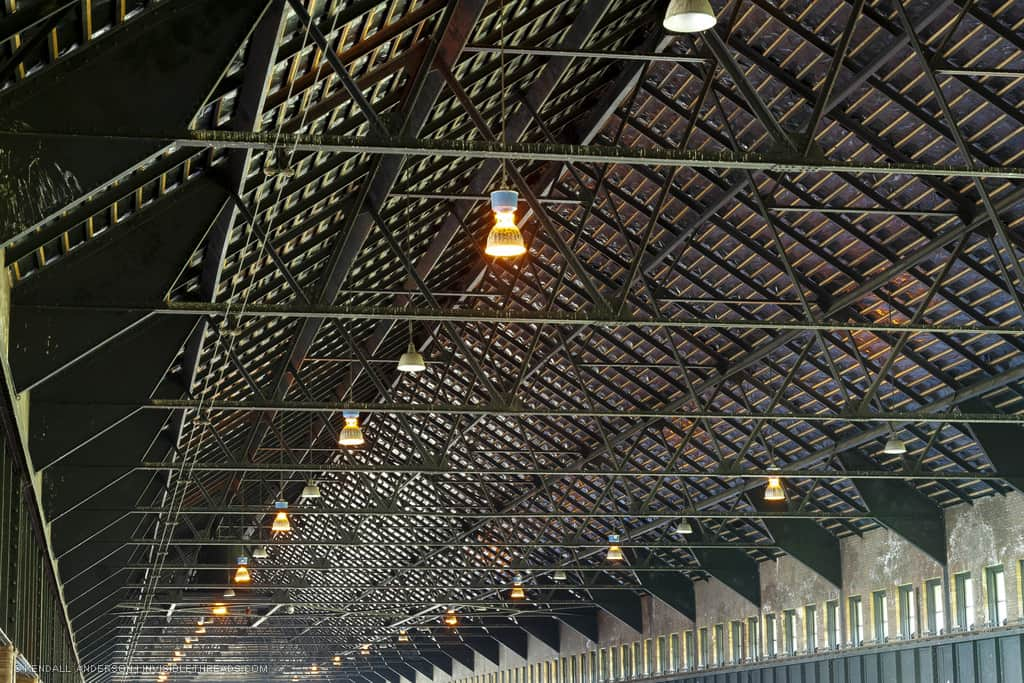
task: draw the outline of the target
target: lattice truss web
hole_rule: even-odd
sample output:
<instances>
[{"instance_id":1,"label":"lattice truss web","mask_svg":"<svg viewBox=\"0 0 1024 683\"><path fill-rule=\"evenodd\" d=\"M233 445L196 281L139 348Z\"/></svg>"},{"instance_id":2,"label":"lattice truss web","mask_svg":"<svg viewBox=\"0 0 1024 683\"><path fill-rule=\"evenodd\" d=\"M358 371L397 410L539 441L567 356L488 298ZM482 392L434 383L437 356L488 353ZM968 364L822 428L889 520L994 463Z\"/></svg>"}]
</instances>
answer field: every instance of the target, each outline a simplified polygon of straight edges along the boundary
<instances>
[{"instance_id":1,"label":"lattice truss web","mask_svg":"<svg viewBox=\"0 0 1024 683\"><path fill-rule=\"evenodd\" d=\"M160 339L133 352L158 370L130 401L159 422L124 435L108 415L81 420L84 443L119 434L119 458L148 466L123 497L81 497L75 529L55 526L82 661L163 664L228 585L237 553L250 556L254 584L239 591L230 616L209 621L188 661L265 662L274 676L337 677L427 665L514 624L508 617L575 619L609 590L651 590L643 566L672 570L680 582L715 577L727 552L735 576L793 547L759 501L764 469L786 467L786 512L839 538L877 526L869 471L902 473L886 485L938 510L1015 486L968 423L919 419L930 412L1018 414L1022 406L1022 328L1024 195L1014 171L1024 148L1024 11L1018 2L952 2L716 1L717 28L694 37L663 34L664 1L290 2L258 4L226 64L208 64L209 86L181 126L251 134L252 145L197 145L165 140L91 183L71 167L38 165L58 190L28 209L7 205L15 230L7 245L14 315L46 300L48 282L106 289L75 303L160 307L160 301L225 304L230 313L190 318L155 315L133 324ZM118 45L155 28L170 2L72 3L26 24L28 7L8 7L5 85L17 99L49 77L112 69ZM786 165L630 163L517 159L503 166L493 157L308 150L294 143L321 134L379 138L382 127L406 140L532 143L541 152L570 144L786 159ZM116 269L134 259L132 236L156 216L198 216L207 195L217 201L167 274L119 280ZM500 185L519 188L528 256L507 262L481 253L493 216L481 196ZM41 375L33 401L111 401L112 391ZM414 412L364 411L365 448L340 449L341 406L421 406ZM305 310L332 303L365 311L363 316L254 315L257 308ZM429 361L425 373L394 371L410 336ZM81 444L59 446L56 471L95 464ZM289 501L293 531L271 534L272 502ZM80 355L97 368L117 360L120 339ZM604 558L610 534L622 534L629 562L611 568ZM161 130L115 115L106 130L127 136ZM850 417L900 411L919 418L887 424ZM506 594L517 573L526 579L528 600L512 604ZM987 168L989 172L928 174L913 165ZM95 254L111 255L111 273L85 278ZM129 526L94 511L134 507ZM184 399L186 409L152 410L155 399ZM907 444L906 455L881 453L891 435ZM402 312L448 311L448 320L423 314L407 327ZM871 172L823 168L828 160L861 164ZM673 533L681 516L697 527L685 540ZM449 608L463 619L457 632L440 623ZM180 333L156 327L169 319L190 322ZM186 0L180 12L203 12L204 0ZM299 498L311 478L323 497ZM608 58L625 51L658 59ZM414 642L395 645L402 628ZM972 326L992 333L949 333Z\"/></svg>"}]
</instances>

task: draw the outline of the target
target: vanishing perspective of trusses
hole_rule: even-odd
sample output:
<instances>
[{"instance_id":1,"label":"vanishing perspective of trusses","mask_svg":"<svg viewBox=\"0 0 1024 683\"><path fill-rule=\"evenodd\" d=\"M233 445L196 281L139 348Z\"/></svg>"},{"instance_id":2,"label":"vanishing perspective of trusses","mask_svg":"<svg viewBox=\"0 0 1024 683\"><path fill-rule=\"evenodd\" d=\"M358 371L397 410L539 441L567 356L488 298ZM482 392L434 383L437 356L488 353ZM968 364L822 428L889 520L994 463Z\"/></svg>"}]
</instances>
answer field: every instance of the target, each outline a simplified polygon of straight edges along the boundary
<instances>
[{"instance_id":1,"label":"vanishing perspective of trusses","mask_svg":"<svg viewBox=\"0 0 1024 683\"><path fill-rule=\"evenodd\" d=\"M559 622L596 640L596 609L638 625L640 594L652 594L692 617L695 582L714 577L759 605L758 562L788 553L839 586L839 539L884 524L944 563L943 507L1024 486L1018 443L1024 421L1024 5L1008 0L715 0L716 28L695 35L664 32L665 0L21 0L4 4L0 132L0 208L10 291L10 366L30 412L29 450L39 472L69 618L82 664L161 665L190 638L189 663L268 664L272 679L388 680L525 647L527 632L557 648ZM494 189L517 189L528 254L505 260L482 252L493 219L486 195ZM359 410L365 445L338 446L344 410ZM398 373L395 363L411 341L427 360L422 373ZM239 556L248 557L253 583L224 598ZM787 501L766 504L762 492L768 475L781 478ZM271 532L276 500L288 503L291 532ZM611 535L620 535L625 562L605 559ZM115 669L94 668L87 681L119 680ZM512 602L508 590L519 575L527 598Z\"/></svg>"}]
</instances>

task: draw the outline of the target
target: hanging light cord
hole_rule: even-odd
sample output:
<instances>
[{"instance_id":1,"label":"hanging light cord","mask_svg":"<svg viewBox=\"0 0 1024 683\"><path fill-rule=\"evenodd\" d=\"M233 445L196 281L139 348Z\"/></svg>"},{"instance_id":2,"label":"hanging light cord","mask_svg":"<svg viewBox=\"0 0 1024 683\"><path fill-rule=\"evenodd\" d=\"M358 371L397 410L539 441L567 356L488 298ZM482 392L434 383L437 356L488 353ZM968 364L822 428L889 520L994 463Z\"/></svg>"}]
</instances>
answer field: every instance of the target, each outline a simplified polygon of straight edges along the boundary
<instances>
[{"instance_id":1,"label":"hanging light cord","mask_svg":"<svg viewBox=\"0 0 1024 683\"><path fill-rule=\"evenodd\" d=\"M505 1L501 0L499 7L499 55L500 67L499 71L500 81L500 111L501 143L502 151L507 153L507 131L506 127L507 113L506 109L505 46L505 23L504 19L505 9ZM508 181L507 158L503 157L501 161L502 175L502 187L508 187Z\"/></svg>"}]
</instances>

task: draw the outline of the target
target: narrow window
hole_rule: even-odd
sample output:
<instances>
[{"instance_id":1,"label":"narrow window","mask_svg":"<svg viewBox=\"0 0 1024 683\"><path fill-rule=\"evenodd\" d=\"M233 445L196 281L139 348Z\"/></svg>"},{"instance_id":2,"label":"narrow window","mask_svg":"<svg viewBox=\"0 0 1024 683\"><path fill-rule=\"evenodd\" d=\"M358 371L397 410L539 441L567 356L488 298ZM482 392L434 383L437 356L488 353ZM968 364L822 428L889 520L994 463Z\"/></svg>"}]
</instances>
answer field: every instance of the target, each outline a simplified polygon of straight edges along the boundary
<instances>
[{"instance_id":1,"label":"narrow window","mask_svg":"<svg viewBox=\"0 0 1024 683\"><path fill-rule=\"evenodd\" d=\"M807 652L814 652L817 648L817 625L816 606L812 604L806 606L804 611L805 623L805 648Z\"/></svg>"},{"instance_id":2,"label":"narrow window","mask_svg":"<svg viewBox=\"0 0 1024 683\"><path fill-rule=\"evenodd\" d=\"M750 617L747 621L747 659L754 661L760 658L760 641L759 636L758 621L757 617Z\"/></svg>"},{"instance_id":3,"label":"narrow window","mask_svg":"<svg viewBox=\"0 0 1024 683\"><path fill-rule=\"evenodd\" d=\"M848 609L850 644L855 647L861 645L863 641L863 624L862 601L860 596L854 596L849 598L848 603Z\"/></svg>"},{"instance_id":4,"label":"narrow window","mask_svg":"<svg viewBox=\"0 0 1024 683\"><path fill-rule=\"evenodd\" d=\"M927 618L926 629L931 634L939 634L943 633L945 628L942 584L939 579L933 579L926 582L925 587L925 606Z\"/></svg>"},{"instance_id":5,"label":"narrow window","mask_svg":"<svg viewBox=\"0 0 1024 683\"><path fill-rule=\"evenodd\" d=\"M795 655L797 648L796 638L797 634L797 618L795 610L785 610L783 614L783 641L784 653L787 655Z\"/></svg>"},{"instance_id":6,"label":"narrow window","mask_svg":"<svg viewBox=\"0 0 1024 683\"><path fill-rule=\"evenodd\" d=\"M875 641L879 643L886 642L889 636L886 591L880 590L872 593L872 612L874 635Z\"/></svg>"},{"instance_id":7,"label":"narrow window","mask_svg":"<svg viewBox=\"0 0 1024 683\"><path fill-rule=\"evenodd\" d=\"M831 600L826 603L826 630L827 644L829 649L837 649L840 643L839 612L839 602L836 600Z\"/></svg>"},{"instance_id":8,"label":"narrow window","mask_svg":"<svg viewBox=\"0 0 1024 683\"><path fill-rule=\"evenodd\" d=\"M1006 619L1006 597L1004 569L1002 565L997 565L985 569L986 587L986 599L989 624L997 626L1004 624Z\"/></svg>"},{"instance_id":9,"label":"narrow window","mask_svg":"<svg viewBox=\"0 0 1024 683\"><path fill-rule=\"evenodd\" d=\"M916 624L917 620L916 598L913 586L909 584L898 587L898 601L900 628L900 636L904 639L908 639L913 638L916 634L917 628Z\"/></svg>"},{"instance_id":10,"label":"narrow window","mask_svg":"<svg viewBox=\"0 0 1024 683\"><path fill-rule=\"evenodd\" d=\"M697 665L696 658L696 654L697 650L695 642L695 635L694 631L688 631L684 633L684 643L685 647L684 651L685 657L684 669L691 670Z\"/></svg>"},{"instance_id":11,"label":"narrow window","mask_svg":"<svg viewBox=\"0 0 1024 683\"><path fill-rule=\"evenodd\" d=\"M740 663L743 659L743 621L733 621L731 624L731 659L732 663Z\"/></svg>"},{"instance_id":12,"label":"narrow window","mask_svg":"<svg viewBox=\"0 0 1024 683\"><path fill-rule=\"evenodd\" d=\"M960 628L967 630L973 628L975 620L973 580L969 573L956 574L955 583L956 588L955 595L957 606L957 623Z\"/></svg>"},{"instance_id":13,"label":"narrow window","mask_svg":"<svg viewBox=\"0 0 1024 683\"><path fill-rule=\"evenodd\" d=\"M717 624L714 628L714 633L715 645L714 649L715 657L715 665L720 666L724 664L725 660L725 641L726 637L724 624Z\"/></svg>"},{"instance_id":14,"label":"narrow window","mask_svg":"<svg viewBox=\"0 0 1024 683\"><path fill-rule=\"evenodd\" d=\"M771 614L765 615L765 637L766 649L768 656L773 657L778 656L778 640L775 616Z\"/></svg>"}]
</instances>

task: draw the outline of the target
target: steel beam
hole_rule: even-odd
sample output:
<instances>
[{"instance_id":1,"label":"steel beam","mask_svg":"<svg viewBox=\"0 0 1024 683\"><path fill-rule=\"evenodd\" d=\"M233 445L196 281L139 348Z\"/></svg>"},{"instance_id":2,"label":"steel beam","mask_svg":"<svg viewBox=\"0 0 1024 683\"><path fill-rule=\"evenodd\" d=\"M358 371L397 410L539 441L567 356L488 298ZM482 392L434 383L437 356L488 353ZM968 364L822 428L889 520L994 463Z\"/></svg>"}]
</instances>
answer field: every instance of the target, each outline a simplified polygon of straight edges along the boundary
<instances>
[{"instance_id":1,"label":"steel beam","mask_svg":"<svg viewBox=\"0 0 1024 683\"><path fill-rule=\"evenodd\" d=\"M527 310L493 311L472 308L397 307L354 304L271 304L249 303L245 309L245 317L344 320L407 320L429 322L460 322L565 326L633 327L701 330L706 329L761 329L798 332L809 331L833 331L961 335L966 336L989 335L1009 337L1024 337L1024 328L1000 326L871 323L867 321L797 320L776 320L654 316L647 318L630 315L616 315L604 312L568 312ZM228 303L169 301L162 304L144 305L130 303L90 305L34 303L16 304L15 309L56 313L107 314L129 316L157 315L162 316L207 316L226 317L237 313L236 308Z\"/></svg>"},{"instance_id":2,"label":"steel beam","mask_svg":"<svg viewBox=\"0 0 1024 683\"><path fill-rule=\"evenodd\" d=\"M256 133L221 130L195 130L164 133L156 132L135 134L67 132L41 130L28 132L3 128L0 132L0 139L11 142L24 139L79 140L110 146L131 143L157 143L179 147L268 150L282 145L303 152L338 154L371 154L389 157L434 157L472 159L496 159L569 163L604 163L646 167L736 169L777 173L847 173L877 176L904 175L945 178L954 177L1024 181L1024 168L1013 166L952 165L909 162L864 162L828 159L808 159L796 153L734 153L656 148L647 149L616 146L502 142L471 139L455 140L436 138L421 139L394 137L383 138L357 137L330 134Z\"/></svg>"},{"instance_id":3,"label":"steel beam","mask_svg":"<svg viewBox=\"0 0 1024 683\"><path fill-rule=\"evenodd\" d=\"M577 409L565 408L534 408L504 403L478 404L396 404L347 402L343 405L336 402L294 401L226 400L158 399L129 404L113 402L95 402L91 404L98 409L113 409L136 408L165 411L206 409L223 412L267 412L338 413L342 408L356 410L366 414L423 415L439 414L476 416L589 418L626 419L735 419L772 422L789 421L897 424L910 423L935 423L958 422L966 424L1001 424L1024 425L1024 415L997 413L980 413L902 411L868 412L842 410L832 413L779 411L742 413L730 410L696 410L659 408L655 409L642 408L618 410L611 408ZM52 405L73 409L82 405L74 402L52 402ZM965 473L964 477L979 476L975 473Z\"/></svg>"}]
</instances>

